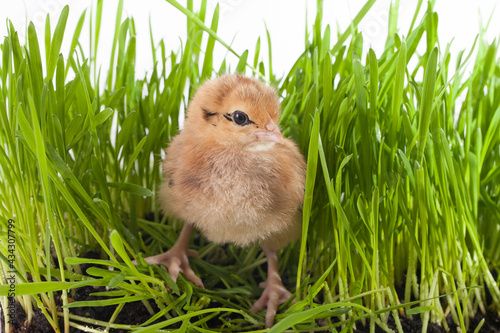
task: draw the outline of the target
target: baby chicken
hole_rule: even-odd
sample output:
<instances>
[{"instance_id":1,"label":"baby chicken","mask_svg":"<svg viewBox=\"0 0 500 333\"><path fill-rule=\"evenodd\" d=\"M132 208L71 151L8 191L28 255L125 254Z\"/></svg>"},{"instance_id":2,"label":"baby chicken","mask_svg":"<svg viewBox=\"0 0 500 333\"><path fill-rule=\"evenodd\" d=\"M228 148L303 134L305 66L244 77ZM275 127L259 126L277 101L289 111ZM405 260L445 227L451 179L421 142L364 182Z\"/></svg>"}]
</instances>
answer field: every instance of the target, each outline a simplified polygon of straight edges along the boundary
<instances>
[{"instance_id":1,"label":"baby chicken","mask_svg":"<svg viewBox=\"0 0 500 333\"><path fill-rule=\"evenodd\" d=\"M188 257L197 255L195 251L188 249L189 238L194 227L198 228L207 239L220 244L231 242L240 246L248 246L258 241L266 255L268 264L268 280L261 285L265 290L250 310L257 312L267 306L266 327L272 326L278 306L290 298L291 294L283 285L278 271L277 251L299 236L301 229L301 210L305 187L306 163L296 144L292 141L283 137L277 124L281 110L278 96L275 90L259 81L239 75L224 75L200 85L188 108L184 129L172 141L166 151L166 158L163 165L165 176L159 195L165 213L182 219L185 223L180 235L173 247L165 253L144 259L151 264L161 264L167 267L170 275L175 280L180 272L198 286L203 287L202 281L190 268Z\"/></svg>"}]
</instances>

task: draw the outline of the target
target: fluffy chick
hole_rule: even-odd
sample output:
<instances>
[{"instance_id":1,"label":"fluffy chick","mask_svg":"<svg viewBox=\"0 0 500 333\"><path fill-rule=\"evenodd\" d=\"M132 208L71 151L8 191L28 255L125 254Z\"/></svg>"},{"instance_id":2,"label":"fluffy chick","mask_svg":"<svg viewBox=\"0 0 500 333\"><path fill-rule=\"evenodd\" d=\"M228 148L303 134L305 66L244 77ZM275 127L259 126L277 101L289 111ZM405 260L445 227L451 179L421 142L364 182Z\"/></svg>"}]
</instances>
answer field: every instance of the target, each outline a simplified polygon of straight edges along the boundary
<instances>
[{"instance_id":1,"label":"fluffy chick","mask_svg":"<svg viewBox=\"0 0 500 333\"><path fill-rule=\"evenodd\" d=\"M268 280L261 284L265 291L250 310L257 312L267 306L266 327L272 326L278 305L290 298L291 294L283 285L278 271L277 251L299 236L301 229L301 208L304 196L306 165L303 156L294 142L282 136L278 126L281 110L278 96L275 90L259 81L239 75L224 75L200 85L188 108L184 129L172 141L167 149L164 164L165 180L161 187L159 195L164 211L168 214L182 219L185 223L180 235L174 246L168 252L145 259L149 264L164 264L175 281L180 271L196 285L203 287L201 279L195 275L189 265L188 256L194 256L196 252L188 249L189 238L194 227L198 228L208 240L221 244L230 242L240 246L247 246L258 242L266 254L268 262Z\"/></svg>"}]
</instances>

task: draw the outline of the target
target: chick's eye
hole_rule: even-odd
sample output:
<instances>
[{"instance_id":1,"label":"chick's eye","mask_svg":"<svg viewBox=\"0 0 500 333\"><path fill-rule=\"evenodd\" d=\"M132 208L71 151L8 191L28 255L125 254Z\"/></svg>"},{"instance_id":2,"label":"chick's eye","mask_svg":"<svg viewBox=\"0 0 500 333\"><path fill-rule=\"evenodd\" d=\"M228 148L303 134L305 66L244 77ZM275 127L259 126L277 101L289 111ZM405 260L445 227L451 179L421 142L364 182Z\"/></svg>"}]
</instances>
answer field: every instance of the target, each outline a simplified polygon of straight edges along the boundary
<instances>
[{"instance_id":1,"label":"chick's eye","mask_svg":"<svg viewBox=\"0 0 500 333\"><path fill-rule=\"evenodd\" d=\"M246 125L249 123L249 119L247 114L241 111L236 111L232 113L232 120L233 120L235 124L242 126Z\"/></svg>"}]
</instances>

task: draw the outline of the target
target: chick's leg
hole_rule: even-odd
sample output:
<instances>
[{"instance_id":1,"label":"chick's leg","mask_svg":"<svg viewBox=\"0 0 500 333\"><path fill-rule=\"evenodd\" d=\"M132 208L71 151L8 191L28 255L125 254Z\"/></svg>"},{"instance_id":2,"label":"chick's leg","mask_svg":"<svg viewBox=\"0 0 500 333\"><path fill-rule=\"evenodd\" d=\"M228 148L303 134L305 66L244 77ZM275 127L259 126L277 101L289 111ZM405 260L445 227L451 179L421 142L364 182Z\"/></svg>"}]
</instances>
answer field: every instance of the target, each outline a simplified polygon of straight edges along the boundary
<instances>
[{"instance_id":1,"label":"chick's leg","mask_svg":"<svg viewBox=\"0 0 500 333\"><path fill-rule=\"evenodd\" d=\"M269 250L264 249L267 258L268 266L268 275L267 280L259 285L264 288L264 290L261 296L254 304L250 310L253 312L258 312L265 307L267 307L265 324L267 328L272 327L273 325L278 306L288 300L293 295L284 287L278 270L277 255L277 251Z\"/></svg>"},{"instance_id":2,"label":"chick's leg","mask_svg":"<svg viewBox=\"0 0 500 333\"><path fill-rule=\"evenodd\" d=\"M166 267L172 279L176 282L179 272L183 273L187 279L199 287L204 288L202 281L193 271L190 267L188 257L197 257L197 252L188 248L190 236L194 228L192 224L185 223L181 232L177 240L171 249L162 254L157 255L145 258L145 261L151 264L160 264Z\"/></svg>"}]
</instances>

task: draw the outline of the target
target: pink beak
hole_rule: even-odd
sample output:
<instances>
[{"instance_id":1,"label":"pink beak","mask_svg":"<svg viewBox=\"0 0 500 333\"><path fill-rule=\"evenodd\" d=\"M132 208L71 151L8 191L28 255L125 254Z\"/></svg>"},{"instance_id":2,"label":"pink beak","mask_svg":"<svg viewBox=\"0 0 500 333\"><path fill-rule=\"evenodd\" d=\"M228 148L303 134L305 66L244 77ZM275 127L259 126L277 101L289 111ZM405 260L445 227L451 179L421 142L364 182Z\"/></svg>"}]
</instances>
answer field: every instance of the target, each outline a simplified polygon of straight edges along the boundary
<instances>
[{"instance_id":1,"label":"pink beak","mask_svg":"<svg viewBox=\"0 0 500 333\"><path fill-rule=\"evenodd\" d=\"M278 127L273 121L270 122L264 126L266 130L258 131L254 133L256 136L258 141L272 142L281 143L283 140L283 136Z\"/></svg>"}]
</instances>

